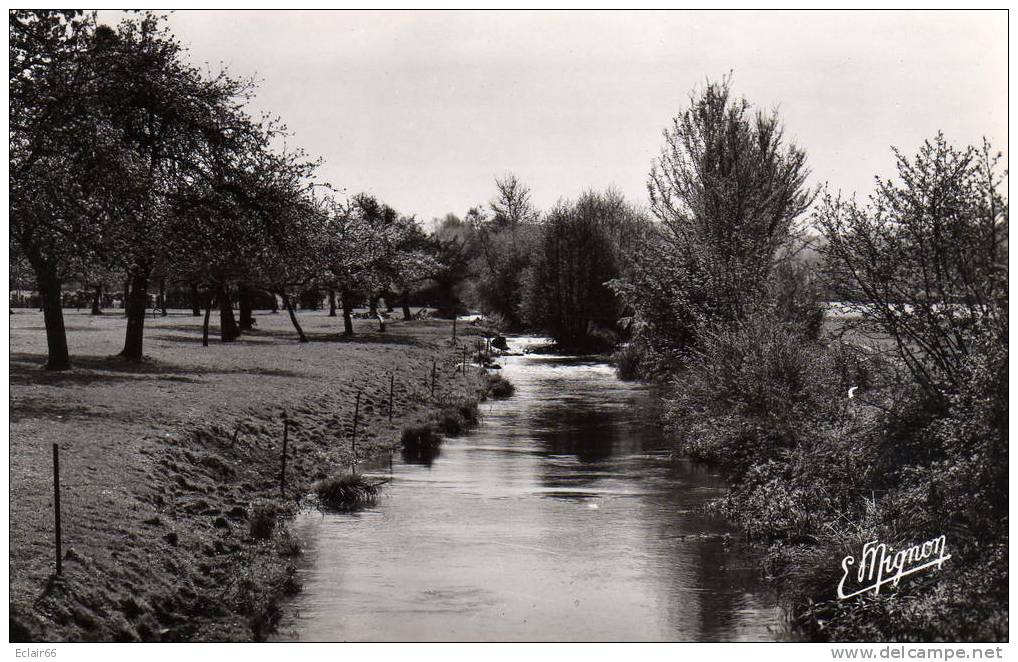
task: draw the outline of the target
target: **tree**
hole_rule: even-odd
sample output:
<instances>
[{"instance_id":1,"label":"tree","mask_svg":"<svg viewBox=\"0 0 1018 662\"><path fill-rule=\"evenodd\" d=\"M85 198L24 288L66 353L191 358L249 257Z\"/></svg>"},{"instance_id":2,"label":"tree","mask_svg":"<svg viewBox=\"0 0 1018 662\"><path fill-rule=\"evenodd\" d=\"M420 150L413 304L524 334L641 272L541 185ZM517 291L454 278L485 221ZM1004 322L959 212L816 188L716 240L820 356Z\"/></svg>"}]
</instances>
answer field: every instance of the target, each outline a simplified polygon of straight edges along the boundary
<instances>
[{"instance_id":1,"label":"tree","mask_svg":"<svg viewBox=\"0 0 1018 662\"><path fill-rule=\"evenodd\" d=\"M385 260L394 241L393 236L398 218L398 212L368 194L358 194L344 204L333 201L329 206L324 239L327 268L325 281L339 291L344 323L344 335L353 335L352 313L357 297L361 299L381 289L386 280L382 272Z\"/></svg>"},{"instance_id":2,"label":"tree","mask_svg":"<svg viewBox=\"0 0 1018 662\"><path fill-rule=\"evenodd\" d=\"M269 145L284 131L277 122L253 122L238 111L230 122L229 150L219 148L204 177L191 179L177 194L172 224L173 262L190 282L201 283L219 301L222 342L234 341L245 329L245 313L250 317L250 298L258 287L281 295L288 304L294 285L299 293L315 282L322 272L319 251L315 247L320 229L320 206L310 195L313 185L310 179L318 164L300 152L275 153ZM241 324L236 323L230 302L232 289L235 284L241 299ZM292 314L291 318L303 342L306 338Z\"/></svg>"},{"instance_id":3,"label":"tree","mask_svg":"<svg viewBox=\"0 0 1018 662\"><path fill-rule=\"evenodd\" d=\"M1000 157L986 141L981 147L954 148L939 134L925 143L911 160L895 148L898 180L878 179L876 190L866 207L827 193L814 217L824 236L827 277L833 292L862 316L864 330L878 330L894 339L897 352L917 382L931 395L956 391L965 366L980 339L1007 344L1007 254L1008 204L1001 194L1002 180L998 167Z\"/></svg>"},{"instance_id":4,"label":"tree","mask_svg":"<svg viewBox=\"0 0 1018 662\"><path fill-rule=\"evenodd\" d=\"M9 13L10 55L10 137L10 237L32 268L42 300L47 339L48 357L45 367L50 370L68 370L70 363L61 303L61 283L74 268L71 263L80 255L82 246L95 236L87 231L94 211L84 193L92 182L89 174L110 155L104 133L98 132L89 108L95 72L83 62L88 49L88 38L94 28L94 17L75 11L13 11Z\"/></svg>"},{"instance_id":5,"label":"tree","mask_svg":"<svg viewBox=\"0 0 1018 662\"><path fill-rule=\"evenodd\" d=\"M578 350L611 348L617 337L617 324L622 316L621 302L607 284L626 270L631 254L641 242L646 229L645 219L615 191L603 193L586 192L574 203L562 201L545 217L542 234L533 256L526 280L523 309L527 321L534 327L546 332L562 347Z\"/></svg>"},{"instance_id":6,"label":"tree","mask_svg":"<svg viewBox=\"0 0 1018 662\"><path fill-rule=\"evenodd\" d=\"M95 67L103 73L99 109L117 135L132 166L132 177L117 184L135 191L135 196L121 200L111 212L107 231L130 281L125 341L121 356L129 360L140 360L143 355L143 337L149 285L156 273L167 270L169 237L175 222L175 197L183 185L215 175L224 157L234 146L234 138L244 131L234 125L241 100L250 92L250 83L231 78L224 72L210 78L184 62L182 47L153 14L147 14L138 20L123 20L116 30L105 28L96 31ZM219 291L221 306L229 292Z\"/></svg>"},{"instance_id":7,"label":"tree","mask_svg":"<svg viewBox=\"0 0 1018 662\"><path fill-rule=\"evenodd\" d=\"M523 276L528 266L531 252L539 232L536 223L539 216L530 201L530 190L521 183L515 175L509 174L496 180L497 195L489 205L493 215L489 220L479 209L471 210L473 234L477 242L476 291L482 307L487 311L502 316L509 328L521 328L523 320L521 308L523 293Z\"/></svg>"},{"instance_id":8,"label":"tree","mask_svg":"<svg viewBox=\"0 0 1018 662\"><path fill-rule=\"evenodd\" d=\"M429 238L430 244L429 251L434 258L434 269L428 276L434 284L428 291L436 298L437 311L440 316L454 316L466 311L463 301L468 295L466 287L472 275L471 265L477 256L470 250L477 246L470 224L450 212L437 224ZM409 309L405 307L405 316L409 316Z\"/></svg>"},{"instance_id":9,"label":"tree","mask_svg":"<svg viewBox=\"0 0 1018 662\"><path fill-rule=\"evenodd\" d=\"M384 286L386 291L400 295L405 320L411 319L408 302L411 289L437 272L441 268L434 252L434 246L427 234L414 217L401 216L394 225L386 256L381 262L383 269L383 277L388 281Z\"/></svg>"},{"instance_id":10,"label":"tree","mask_svg":"<svg viewBox=\"0 0 1018 662\"><path fill-rule=\"evenodd\" d=\"M799 231L798 220L816 196L805 184L808 174L805 153L794 145L786 145L777 113L752 113L748 100L732 98L729 79L707 83L664 132L665 145L654 165L648 183L652 212L661 222L658 233L648 241L630 278L616 285L661 353L680 351L695 344L700 328L736 322L767 300L767 285L773 267L787 257L784 250Z\"/></svg>"},{"instance_id":11,"label":"tree","mask_svg":"<svg viewBox=\"0 0 1018 662\"><path fill-rule=\"evenodd\" d=\"M495 180L497 192L496 198L489 204L493 213L492 224L497 230L514 229L524 224L536 221L538 216L531 202L531 191L511 172Z\"/></svg>"},{"instance_id":12,"label":"tree","mask_svg":"<svg viewBox=\"0 0 1018 662\"><path fill-rule=\"evenodd\" d=\"M291 194L277 198L278 203L284 203L278 210L278 214L268 214L264 217L268 243L257 268L260 283L275 295L279 295L301 342L309 341L298 321L293 303L297 296L323 280L326 276L331 259L328 242L330 202L313 196L309 188L296 191L290 187Z\"/></svg>"}]
</instances>

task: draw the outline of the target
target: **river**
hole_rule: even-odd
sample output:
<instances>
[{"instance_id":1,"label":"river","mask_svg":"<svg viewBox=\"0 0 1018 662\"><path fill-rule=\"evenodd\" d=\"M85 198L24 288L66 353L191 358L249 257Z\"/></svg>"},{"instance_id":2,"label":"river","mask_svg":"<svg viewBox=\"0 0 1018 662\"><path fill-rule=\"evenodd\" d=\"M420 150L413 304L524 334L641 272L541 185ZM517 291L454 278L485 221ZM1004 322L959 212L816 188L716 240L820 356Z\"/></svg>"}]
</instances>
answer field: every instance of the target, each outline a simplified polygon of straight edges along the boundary
<instances>
[{"instance_id":1,"label":"river","mask_svg":"<svg viewBox=\"0 0 1018 662\"><path fill-rule=\"evenodd\" d=\"M319 641L766 641L791 639L792 634L772 593L762 584L758 568L730 526L699 511L700 505L724 493L724 483L708 468L673 455L657 421L653 388L617 380L611 367L589 359L530 353L503 359L503 372L517 387L512 398L483 404L481 425L463 436L446 440L436 458L396 463L376 507L354 514L305 514L295 524L309 542L301 577L304 589L288 606L277 640ZM537 339L519 338L511 340L514 351L535 345Z\"/></svg>"}]
</instances>

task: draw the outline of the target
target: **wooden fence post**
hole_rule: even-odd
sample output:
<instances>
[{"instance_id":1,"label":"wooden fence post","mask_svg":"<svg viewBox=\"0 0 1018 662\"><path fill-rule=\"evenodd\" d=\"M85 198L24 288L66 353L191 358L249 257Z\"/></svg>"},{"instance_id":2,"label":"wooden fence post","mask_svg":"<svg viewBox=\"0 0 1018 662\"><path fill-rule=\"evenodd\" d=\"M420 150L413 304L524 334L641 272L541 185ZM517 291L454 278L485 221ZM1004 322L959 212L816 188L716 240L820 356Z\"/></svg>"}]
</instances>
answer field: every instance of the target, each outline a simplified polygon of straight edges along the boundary
<instances>
[{"instance_id":1,"label":"wooden fence post","mask_svg":"<svg viewBox=\"0 0 1018 662\"><path fill-rule=\"evenodd\" d=\"M61 513L59 479L59 449L58 444L54 443L53 448L54 491L55 536L56 575L62 575L62 552L61 529Z\"/></svg>"},{"instance_id":2,"label":"wooden fence post","mask_svg":"<svg viewBox=\"0 0 1018 662\"><path fill-rule=\"evenodd\" d=\"M393 408L394 386L394 372L390 372L390 381L389 404L389 409L388 416L390 425L392 423L393 415Z\"/></svg>"},{"instance_id":3,"label":"wooden fence post","mask_svg":"<svg viewBox=\"0 0 1018 662\"><path fill-rule=\"evenodd\" d=\"M357 459L356 439L359 414L359 406L361 393L359 390L356 395L355 412L353 422L351 442L351 451L352 455L351 460L351 473L356 473Z\"/></svg>"},{"instance_id":4,"label":"wooden fence post","mask_svg":"<svg viewBox=\"0 0 1018 662\"><path fill-rule=\"evenodd\" d=\"M285 498L285 478L287 453L289 421L285 410L282 415L284 425L281 462L280 481L280 490L281 498Z\"/></svg>"}]
</instances>

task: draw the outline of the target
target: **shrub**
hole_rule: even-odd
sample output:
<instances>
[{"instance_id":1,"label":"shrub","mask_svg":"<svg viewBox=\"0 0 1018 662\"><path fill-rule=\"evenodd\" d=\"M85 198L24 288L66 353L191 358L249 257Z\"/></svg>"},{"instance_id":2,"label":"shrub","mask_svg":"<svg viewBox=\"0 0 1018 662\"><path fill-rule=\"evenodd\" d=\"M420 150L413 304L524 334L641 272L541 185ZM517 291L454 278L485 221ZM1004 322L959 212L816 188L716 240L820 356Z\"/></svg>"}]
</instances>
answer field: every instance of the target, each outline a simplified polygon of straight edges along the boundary
<instances>
[{"instance_id":1,"label":"shrub","mask_svg":"<svg viewBox=\"0 0 1018 662\"><path fill-rule=\"evenodd\" d=\"M461 432L464 427L464 422L457 409L450 407L445 407L433 415L433 421L435 425L441 433L449 435L455 435Z\"/></svg>"},{"instance_id":2,"label":"shrub","mask_svg":"<svg viewBox=\"0 0 1018 662\"><path fill-rule=\"evenodd\" d=\"M515 386L507 379L498 373L488 374L487 395L496 398L506 398L512 396L515 391Z\"/></svg>"},{"instance_id":3,"label":"shrub","mask_svg":"<svg viewBox=\"0 0 1018 662\"><path fill-rule=\"evenodd\" d=\"M774 458L780 450L793 448L805 429L804 421L835 422L844 411L847 391L846 361L823 345L805 337L795 325L779 322L771 313L758 313L732 328L723 328L702 333L702 348L688 355L685 370L677 380L666 411L669 420L679 433L684 450L694 457L722 463L734 477L739 477L752 466Z\"/></svg>"},{"instance_id":4,"label":"shrub","mask_svg":"<svg viewBox=\"0 0 1018 662\"><path fill-rule=\"evenodd\" d=\"M321 481L314 486L320 505L330 510L349 511L364 507L371 504L377 496L377 486L360 474L344 474L346 475L332 477Z\"/></svg>"},{"instance_id":5,"label":"shrub","mask_svg":"<svg viewBox=\"0 0 1018 662\"><path fill-rule=\"evenodd\" d=\"M266 540L271 537L275 528L280 512L278 505L270 501L261 501L254 504L251 509L250 526L250 536L256 540Z\"/></svg>"},{"instance_id":6,"label":"shrub","mask_svg":"<svg viewBox=\"0 0 1018 662\"><path fill-rule=\"evenodd\" d=\"M457 401L445 404L442 409L432 416L433 424L441 432L448 435L455 435L467 428L476 424L478 420L476 401L463 398Z\"/></svg>"},{"instance_id":7,"label":"shrub","mask_svg":"<svg viewBox=\"0 0 1018 662\"><path fill-rule=\"evenodd\" d=\"M611 363L614 365L617 377L622 380L635 380L640 378L641 374L641 353L636 344L631 342L619 347L611 356Z\"/></svg>"}]
</instances>

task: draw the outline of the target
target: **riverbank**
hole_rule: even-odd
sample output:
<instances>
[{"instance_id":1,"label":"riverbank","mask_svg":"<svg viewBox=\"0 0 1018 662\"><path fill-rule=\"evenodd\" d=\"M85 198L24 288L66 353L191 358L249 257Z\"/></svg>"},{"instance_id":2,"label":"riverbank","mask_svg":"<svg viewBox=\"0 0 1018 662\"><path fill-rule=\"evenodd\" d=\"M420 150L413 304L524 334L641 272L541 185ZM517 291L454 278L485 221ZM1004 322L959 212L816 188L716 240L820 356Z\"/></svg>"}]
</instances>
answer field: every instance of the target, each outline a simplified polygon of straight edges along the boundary
<instances>
[{"instance_id":1,"label":"riverbank","mask_svg":"<svg viewBox=\"0 0 1018 662\"><path fill-rule=\"evenodd\" d=\"M679 452L718 468L732 486L715 508L767 552L766 570L798 626L811 639L823 641L999 641L1007 639L1007 346L977 345L960 367L958 385L951 391L934 394L909 381L905 367L879 346L788 332L766 320L750 320L740 327L708 337L697 355L674 377L665 401L666 420ZM881 589L866 586L861 569L854 581L843 565L845 558L861 559L866 545L905 550L945 536L952 560Z\"/></svg>"},{"instance_id":2,"label":"riverbank","mask_svg":"<svg viewBox=\"0 0 1018 662\"><path fill-rule=\"evenodd\" d=\"M96 317L65 311L74 369L59 373L44 372L45 337L40 313L20 310L11 315L10 540L11 638L50 641L100 640L239 641L262 638L276 624L279 598L296 590L294 558L299 546L285 528L285 515L317 480L347 470L352 460L350 440L358 391L357 456L362 462L385 457L399 446L402 429L420 424L445 401L477 396L483 387L480 377L458 371L464 342L473 342L471 327L459 328L460 345L451 344L451 321L390 321L384 333L371 321L356 320L354 338L341 337L342 321L317 311L299 314L310 343L299 344L285 314L259 314L257 330L233 343L201 345L200 319L182 312L146 320L146 363L130 364L113 357L123 343L124 319L115 313ZM53 443L60 444L63 550L63 577L54 577L52 455ZM285 493L280 494L284 410L289 421ZM392 421L388 411L390 375L394 375ZM431 396L432 365L437 366L435 397Z\"/></svg>"}]
</instances>

